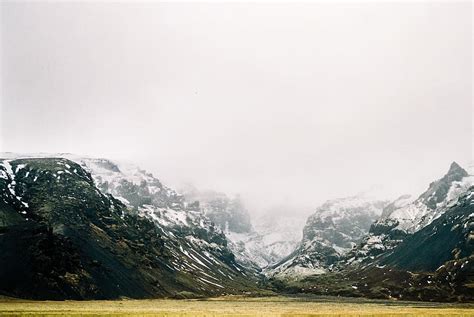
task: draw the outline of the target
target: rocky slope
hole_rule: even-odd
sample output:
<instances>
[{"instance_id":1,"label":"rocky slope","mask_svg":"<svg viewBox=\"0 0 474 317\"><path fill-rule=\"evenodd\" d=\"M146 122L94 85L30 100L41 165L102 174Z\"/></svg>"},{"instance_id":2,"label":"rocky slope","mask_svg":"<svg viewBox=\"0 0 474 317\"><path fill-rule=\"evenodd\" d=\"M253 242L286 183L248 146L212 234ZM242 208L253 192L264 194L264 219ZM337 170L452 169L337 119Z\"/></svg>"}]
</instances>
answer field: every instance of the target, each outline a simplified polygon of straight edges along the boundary
<instances>
[{"instance_id":1,"label":"rocky slope","mask_svg":"<svg viewBox=\"0 0 474 317\"><path fill-rule=\"evenodd\" d=\"M348 296L394 299L433 301L463 301L470 302L474 300L474 186L458 196L455 202L449 205L444 213L423 228L407 238L393 249L378 257L368 265L362 266L345 266L343 269L320 275L312 275L296 280L271 279L269 283L277 291L318 294L323 295Z\"/></svg>"},{"instance_id":2,"label":"rocky slope","mask_svg":"<svg viewBox=\"0 0 474 317\"><path fill-rule=\"evenodd\" d=\"M242 201L239 196L232 198L223 193L210 190L202 191L188 184L180 190L190 206L194 206L203 212L225 235L228 241L228 245L235 255L238 262L257 271L259 271L264 262L265 252L257 247L260 236L254 230L251 223L250 216Z\"/></svg>"},{"instance_id":3,"label":"rocky slope","mask_svg":"<svg viewBox=\"0 0 474 317\"><path fill-rule=\"evenodd\" d=\"M474 254L474 187L471 187L461 194L459 196L444 213L430 223L407 238L396 248L389 254L380 260L380 265L388 265L412 271L433 271L443 269L444 263L452 260L457 261L460 265L467 264L468 258Z\"/></svg>"},{"instance_id":4,"label":"rocky slope","mask_svg":"<svg viewBox=\"0 0 474 317\"><path fill-rule=\"evenodd\" d=\"M456 203L460 195L466 191L474 182L474 177L470 176L464 169L460 167L457 163L453 162L448 171L442 178L430 184L428 189L412 202L409 197L403 196L386 207L383 212L381 218L372 225L369 233L362 243L356 248L349 253L346 260L349 263L355 264L372 262L376 257L393 249L414 233L424 228L442 215L452 206Z\"/></svg>"},{"instance_id":5,"label":"rocky slope","mask_svg":"<svg viewBox=\"0 0 474 317\"><path fill-rule=\"evenodd\" d=\"M277 275L281 277L296 278L310 274L319 274L327 272L340 258L358 243L366 235L372 223L381 215L383 207L388 203L385 201L381 201L362 196L351 197L338 199L328 201L316 209L316 211L309 217L303 230L303 239L295 251L279 263L271 267L267 272L268 275Z\"/></svg>"},{"instance_id":6,"label":"rocky slope","mask_svg":"<svg viewBox=\"0 0 474 317\"><path fill-rule=\"evenodd\" d=\"M245 233L238 233L227 231L226 235L234 246L233 250L242 257L242 261L249 263L249 262L257 264L261 269L265 269L281 260L290 254L301 240L301 229L304 224L301 217L288 215L286 216L271 216L267 214L256 219L254 226L255 229L251 232Z\"/></svg>"},{"instance_id":7,"label":"rocky slope","mask_svg":"<svg viewBox=\"0 0 474 317\"><path fill-rule=\"evenodd\" d=\"M306 223L306 218L303 214L295 212L292 206L280 206L271 208L263 215L256 220L255 227L262 237L264 250L267 250L269 256L267 266L277 263L292 253L301 241L302 237L302 229Z\"/></svg>"},{"instance_id":8,"label":"rocky slope","mask_svg":"<svg viewBox=\"0 0 474 317\"><path fill-rule=\"evenodd\" d=\"M239 196L231 197L223 193L209 190L205 191L200 191L190 184L182 188L183 195L190 205L198 206L214 224L224 232L229 242L229 247L236 256L237 260L243 264L257 269L261 269L280 260L292 252L297 244L301 239L301 229L305 223L301 223L301 218L285 215L288 211L271 209L264 215L251 220L250 215Z\"/></svg>"},{"instance_id":9,"label":"rocky slope","mask_svg":"<svg viewBox=\"0 0 474 317\"><path fill-rule=\"evenodd\" d=\"M320 206L308 219L303 231L303 236L294 252L276 264L271 264L290 249L291 243L295 243L290 215L286 218L271 214L252 226L244 206L238 201L221 194L200 202L187 199L164 185L152 175L130 164L117 164L104 159L78 157L67 154L22 156L9 153L0 154L0 295L39 299L83 299L169 297L191 297L260 292L262 284L275 291L322 294L327 295L447 301L474 301L474 195L473 178L454 162L445 176L429 185L428 190L415 199L403 196L391 203L360 196L331 200ZM263 268L267 276L263 281L256 264Z\"/></svg>"},{"instance_id":10,"label":"rocky slope","mask_svg":"<svg viewBox=\"0 0 474 317\"><path fill-rule=\"evenodd\" d=\"M199 296L256 290L256 276L236 262L234 255L228 247L226 238L203 214L186 205L182 197L163 185L151 175L133 166L119 166L107 160L71 157L74 161L61 157L47 157L15 159L16 155L3 153L0 162L0 248L4 255L0 260L0 293L11 296L33 298L115 298L123 296L137 298L163 296Z\"/></svg>"},{"instance_id":11,"label":"rocky slope","mask_svg":"<svg viewBox=\"0 0 474 317\"><path fill-rule=\"evenodd\" d=\"M183 195L188 202L196 204L217 227L224 231L239 233L248 233L253 231L250 216L240 197L238 195L232 198L223 193L209 190L205 191L199 191L194 187L189 185L184 189L182 191Z\"/></svg>"}]
</instances>

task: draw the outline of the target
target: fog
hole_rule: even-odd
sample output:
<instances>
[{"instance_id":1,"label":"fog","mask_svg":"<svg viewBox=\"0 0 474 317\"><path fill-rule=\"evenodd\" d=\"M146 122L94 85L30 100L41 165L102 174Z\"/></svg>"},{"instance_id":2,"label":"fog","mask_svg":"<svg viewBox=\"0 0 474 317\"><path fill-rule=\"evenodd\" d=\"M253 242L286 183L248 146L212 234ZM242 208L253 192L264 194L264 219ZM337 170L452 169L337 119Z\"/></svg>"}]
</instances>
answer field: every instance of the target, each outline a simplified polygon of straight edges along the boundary
<instances>
[{"instance_id":1,"label":"fog","mask_svg":"<svg viewBox=\"0 0 474 317\"><path fill-rule=\"evenodd\" d=\"M179 188L183 183L192 183L200 188L241 194L254 214L275 205L294 206L295 210L311 208L327 199L376 190L378 195L391 198L406 193L418 194L445 172L453 160L466 167L472 160L472 10L470 2L398 2L332 3L328 1L315 4L257 4L111 3L1 2L1 114L0 146L2 151L25 152L64 152L132 161L151 171L168 185Z\"/></svg>"}]
</instances>

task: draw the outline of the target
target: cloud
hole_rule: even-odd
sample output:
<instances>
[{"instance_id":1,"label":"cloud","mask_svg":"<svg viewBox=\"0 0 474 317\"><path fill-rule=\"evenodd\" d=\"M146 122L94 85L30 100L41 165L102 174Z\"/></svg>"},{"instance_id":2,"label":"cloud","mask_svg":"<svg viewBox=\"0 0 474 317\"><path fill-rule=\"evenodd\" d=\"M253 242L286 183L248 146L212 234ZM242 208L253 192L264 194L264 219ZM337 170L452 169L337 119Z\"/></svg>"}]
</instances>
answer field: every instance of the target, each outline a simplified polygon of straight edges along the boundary
<instances>
[{"instance_id":1,"label":"cloud","mask_svg":"<svg viewBox=\"0 0 474 317\"><path fill-rule=\"evenodd\" d=\"M256 211L274 204L314 205L329 198L353 194L383 183L388 196L423 190L430 181L442 174L453 159L465 164L472 160L472 127L471 20L469 3L429 3L291 4L47 3L2 2L2 115L1 142L3 150L26 152L38 151L74 153L135 160L173 186L189 181L200 187L243 194Z\"/></svg>"}]
</instances>

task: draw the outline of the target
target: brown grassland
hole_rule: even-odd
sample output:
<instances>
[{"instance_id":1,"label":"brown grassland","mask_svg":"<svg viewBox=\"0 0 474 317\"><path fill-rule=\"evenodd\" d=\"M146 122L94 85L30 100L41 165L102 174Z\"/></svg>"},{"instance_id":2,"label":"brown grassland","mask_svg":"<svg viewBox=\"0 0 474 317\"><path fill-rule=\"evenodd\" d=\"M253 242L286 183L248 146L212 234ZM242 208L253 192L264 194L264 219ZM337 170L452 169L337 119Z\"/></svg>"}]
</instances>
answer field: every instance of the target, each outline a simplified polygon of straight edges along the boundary
<instances>
[{"instance_id":1,"label":"brown grassland","mask_svg":"<svg viewBox=\"0 0 474 317\"><path fill-rule=\"evenodd\" d=\"M140 300L92 301L35 301L11 299L0 299L0 316L7 316L158 316L181 317L229 316L352 316L474 316L474 304L453 304L391 301L319 297L309 298L279 296L254 298L231 296L217 298L190 300L174 300L170 299Z\"/></svg>"}]
</instances>

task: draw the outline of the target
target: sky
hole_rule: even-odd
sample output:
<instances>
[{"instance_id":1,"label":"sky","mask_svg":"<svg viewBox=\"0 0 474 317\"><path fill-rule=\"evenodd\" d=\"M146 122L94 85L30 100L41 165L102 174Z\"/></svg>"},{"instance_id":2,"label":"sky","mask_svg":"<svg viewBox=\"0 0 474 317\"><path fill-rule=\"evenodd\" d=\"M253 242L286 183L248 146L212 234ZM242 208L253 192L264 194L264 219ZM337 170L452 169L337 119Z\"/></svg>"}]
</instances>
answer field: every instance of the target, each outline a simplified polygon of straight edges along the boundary
<instances>
[{"instance_id":1,"label":"sky","mask_svg":"<svg viewBox=\"0 0 474 317\"><path fill-rule=\"evenodd\" d=\"M257 213L276 205L312 208L325 200L374 190L391 199L405 193L420 194L432 180L442 177L453 160L467 167L473 161L472 56L472 6L470 2L321 2L309 4L271 3L200 3L22 2L1 2L0 150L16 152L64 152L136 162L176 189L186 183L231 194L240 193L252 211Z\"/></svg>"}]
</instances>

